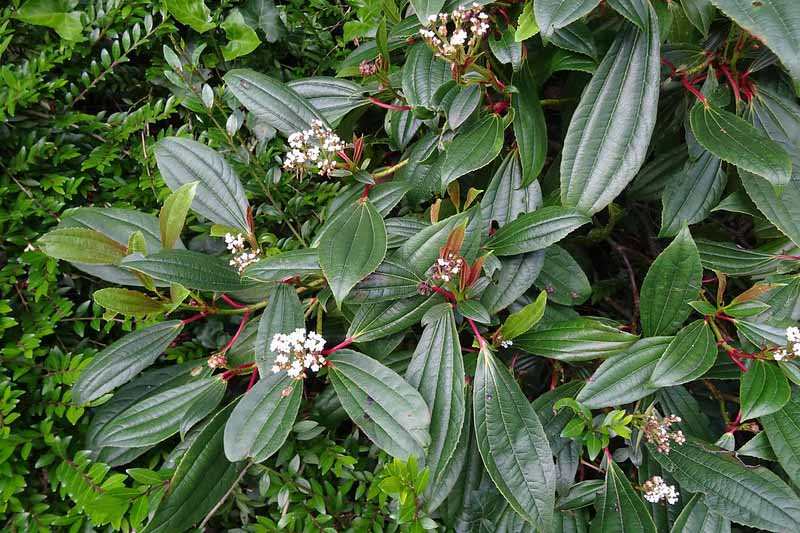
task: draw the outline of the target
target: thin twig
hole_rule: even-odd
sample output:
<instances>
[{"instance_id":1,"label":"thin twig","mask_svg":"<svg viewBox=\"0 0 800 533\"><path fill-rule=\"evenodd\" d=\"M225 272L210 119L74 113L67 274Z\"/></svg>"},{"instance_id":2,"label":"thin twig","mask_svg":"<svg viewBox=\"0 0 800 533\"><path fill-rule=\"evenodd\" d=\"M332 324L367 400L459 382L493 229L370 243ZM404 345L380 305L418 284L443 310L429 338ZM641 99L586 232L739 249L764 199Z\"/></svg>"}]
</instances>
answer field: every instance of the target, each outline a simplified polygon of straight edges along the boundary
<instances>
[{"instance_id":1,"label":"thin twig","mask_svg":"<svg viewBox=\"0 0 800 533\"><path fill-rule=\"evenodd\" d=\"M198 529L203 530L207 523L211 518L219 509L224 503L239 483L251 465L254 464L249 460L236 480L212 509L208 513L200 524Z\"/></svg>"}]
</instances>

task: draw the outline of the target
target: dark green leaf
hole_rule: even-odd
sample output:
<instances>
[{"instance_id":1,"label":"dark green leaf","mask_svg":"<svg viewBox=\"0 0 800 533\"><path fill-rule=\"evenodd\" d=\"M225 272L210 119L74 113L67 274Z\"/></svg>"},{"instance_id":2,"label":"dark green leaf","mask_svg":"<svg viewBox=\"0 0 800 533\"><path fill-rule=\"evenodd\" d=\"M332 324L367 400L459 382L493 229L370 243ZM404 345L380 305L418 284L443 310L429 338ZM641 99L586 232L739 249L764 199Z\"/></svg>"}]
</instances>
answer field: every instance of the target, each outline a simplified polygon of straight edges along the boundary
<instances>
[{"instance_id":1,"label":"dark green leaf","mask_svg":"<svg viewBox=\"0 0 800 533\"><path fill-rule=\"evenodd\" d=\"M502 117L490 115L470 127L456 136L447 147L445 159L440 169L441 189L445 190L448 184L466 174L481 168L492 162L497 156L502 148L504 136L504 126Z\"/></svg>"},{"instance_id":2,"label":"dark green leaf","mask_svg":"<svg viewBox=\"0 0 800 533\"><path fill-rule=\"evenodd\" d=\"M592 523L592 533L618 532L633 531L644 533L656 533L657 529L644 502L641 497L634 489L626 476L613 461L607 461L607 465L604 490L598 493L596 504L598 512Z\"/></svg>"},{"instance_id":3,"label":"dark green leaf","mask_svg":"<svg viewBox=\"0 0 800 533\"><path fill-rule=\"evenodd\" d=\"M260 318L254 347L255 359L261 376L271 375L276 354L269 348L274 334L290 334L299 328L303 328L305 324L303 306L295 290L291 285L283 284L277 284L267 295L268 302Z\"/></svg>"},{"instance_id":4,"label":"dark green leaf","mask_svg":"<svg viewBox=\"0 0 800 533\"><path fill-rule=\"evenodd\" d=\"M494 277L481 296L481 301L490 313L496 313L512 304L530 288L541 272L545 256L545 251L540 251L506 257L499 260L501 265Z\"/></svg>"},{"instance_id":5,"label":"dark green leaf","mask_svg":"<svg viewBox=\"0 0 800 533\"><path fill-rule=\"evenodd\" d=\"M417 295L419 286L424 280L411 268L399 261L391 259L385 259L375 271L355 286L350 294L350 298L355 301L366 301L373 303L411 297Z\"/></svg>"},{"instance_id":6,"label":"dark green leaf","mask_svg":"<svg viewBox=\"0 0 800 533\"><path fill-rule=\"evenodd\" d=\"M685 506L675 521L670 533L682 533L686 532L707 533L730 533L731 529L730 521L711 511L707 508L704 502L704 497L700 494L696 494Z\"/></svg>"},{"instance_id":7,"label":"dark green leaf","mask_svg":"<svg viewBox=\"0 0 800 533\"><path fill-rule=\"evenodd\" d=\"M488 324L491 322L491 318L487 309L477 300L463 300L457 303L457 309L460 314L479 323Z\"/></svg>"},{"instance_id":8,"label":"dark green leaf","mask_svg":"<svg viewBox=\"0 0 800 533\"><path fill-rule=\"evenodd\" d=\"M243 282L236 270L227 263L224 259L189 250L166 250L145 256L128 256L120 265L166 282L179 284L189 289L228 292L242 290L255 286L254 282Z\"/></svg>"},{"instance_id":9,"label":"dark green leaf","mask_svg":"<svg viewBox=\"0 0 800 533\"><path fill-rule=\"evenodd\" d=\"M521 335L514 340L514 347L531 354L569 362L587 361L600 358L604 359L621 351L625 350L637 341L637 336L621 331L598 320L583 318L578 318L538 328Z\"/></svg>"},{"instance_id":10,"label":"dark green leaf","mask_svg":"<svg viewBox=\"0 0 800 533\"><path fill-rule=\"evenodd\" d=\"M411 0L411 4L419 20L423 25L428 24L428 17L432 15L438 15L444 6L446 0Z\"/></svg>"},{"instance_id":11,"label":"dark green leaf","mask_svg":"<svg viewBox=\"0 0 800 533\"><path fill-rule=\"evenodd\" d=\"M707 36L715 14L715 9L710 0L681 0L681 5L686 16L692 25L700 31L705 36Z\"/></svg>"},{"instance_id":12,"label":"dark green leaf","mask_svg":"<svg viewBox=\"0 0 800 533\"><path fill-rule=\"evenodd\" d=\"M693 381L704 375L715 363L718 350L710 326L703 320L696 320L678 332L656 365L651 378L652 385L658 388L671 386Z\"/></svg>"},{"instance_id":13,"label":"dark green leaf","mask_svg":"<svg viewBox=\"0 0 800 533\"><path fill-rule=\"evenodd\" d=\"M523 58L522 49L522 43L515 41L515 30L511 27L507 27L505 31L497 38L493 35L489 37L488 42L493 55L501 64L511 64L514 71L518 70Z\"/></svg>"},{"instance_id":14,"label":"dark green leaf","mask_svg":"<svg viewBox=\"0 0 800 533\"><path fill-rule=\"evenodd\" d=\"M550 447L541 423L516 382L504 365L499 363L491 352L485 349L480 353L475 376L474 407L474 421L478 446L485 466L496 486L518 514L541 530L551 531L555 498L555 470Z\"/></svg>"},{"instance_id":15,"label":"dark green leaf","mask_svg":"<svg viewBox=\"0 0 800 533\"><path fill-rule=\"evenodd\" d=\"M608 0L609 6L638 27L641 31L647 31L648 21L649 15L648 10L649 0Z\"/></svg>"},{"instance_id":16,"label":"dark green leaf","mask_svg":"<svg viewBox=\"0 0 800 533\"><path fill-rule=\"evenodd\" d=\"M433 96L440 87L452 78L449 64L436 58L430 48L424 43L419 43L409 49L402 72L402 89L408 104L413 107L433 108Z\"/></svg>"},{"instance_id":17,"label":"dark green leaf","mask_svg":"<svg viewBox=\"0 0 800 533\"><path fill-rule=\"evenodd\" d=\"M760 419L773 452L785 472L796 486L800 485L800 399L795 395L779 410L767 415L762 415ZM765 435L763 431L756 436Z\"/></svg>"},{"instance_id":18,"label":"dark green leaf","mask_svg":"<svg viewBox=\"0 0 800 533\"><path fill-rule=\"evenodd\" d=\"M410 455L420 460L424 458L431 439L429 432L431 417L428 407L420 394L397 374L373 359L354 351L342 349L329 356L330 370L329 378L344 408L350 417L375 444L392 456L407 460Z\"/></svg>"},{"instance_id":19,"label":"dark green leaf","mask_svg":"<svg viewBox=\"0 0 800 533\"><path fill-rule=\"evenodd\" d=\"M710 241L705 239L697 239L696 244L700 257L702 266L707 269L720 271L728 275L739 276L751 275L769 265L774 261L774 256L753 250L746 250L732 243Z\"/></svg>"},{"instance_id":20,"label":"dark green leaf","mask_svg":"<svg viewBox=\"0 0 800 533\"><path fill-rule=\"evenodd\" d=\"M319 262L317 249L311 248L284 252L280 254L266 257L247 267L243 275L246 278L264 282L271 281L282 281L295 276L302 276L319 274L322 272Z\"/></svg>"},{"instance_id":21,"label":"dark green leaf","mask_svg":"<svg viewBox=\"0 0 800 533\"><path fill-rule=\"evenodd\" d=\"M727 175L722 171L720 159L705 151L697 160L688 162L682 171L673 176L671 183L666 187L662 196L662 212L660 237L676 236L684 223L691 225L702 221L708 217L713 207L719 203L727 183Z\"/></svg>"},{"instance_id":22,"label":"dark green leaf","mask_svg":"<svg viewBox=\"0 0 800 533\"><path fill-rule=\"evenodd\" d=\"M184 326L180 321L173 320L159 323L130 333L99 352L82 372L72 391L72 398L74 403L81 405L96 399L120 385L126 383L144 369L151 365L179 334Z\"/></svg>"},{"instance_id":23,"label":"dark green leaf","mask_svg":"<svg viewBox=\"0 0 800 533\"><path fill-rule=\"evenodd\" d=\"M654 127L658 103L660 74L660 40L657 19L654 11L649 7L648 31L643 31L630 24L618 35L583 94L570 123L564 143L561 166L561 199L563 204L577 207L593 214L607 206L634 178L643 164Z\"/></svg>"},{"instance_id":24,"label":"dark green leaf","mask_svg":"<svg viewBox=\"0 0 800 533\"><path fill-rule=\"evenodd\" d=\"M368 100L363 96L364 89L359 85L348 80L336 78L319 76L299 79L288 82L287 86L306 99L310 105L320 113L328 122L335 123L342 119L349 112L369 104Z\"/></svg>"},{"instance_id":25,"label":"dark green leaf","mask_svg":"<svg viewBox=\"0 0 800 533\"><path fill-rule=\"evenodd\" d=\"M548 147L547 129L543 111L539 98L539 88L531 61L525 61L521 69L513 75L512 81L519 91L512 94L511 105L514 112L513 128L517 142L522 171L522 184L531 185L541 172L544 165Z\"/></svg>"},{"instance_id":26,"label":"dark green leaf","mask_svg":"<svg viewBox=\"0 0 800 533\"><path fill-rule=\"evenodd\" d=\"M762 417L779 411L789 400L791 396L791 389L787 378L776 362L755 360L750 366L749 371L743 374L741 379L740 398L742 415L741 421Z\"/></svg>"},{"instance_id":27,"label":"dark green leaf","mask_svg":"<svg viewBox=\"0 0 800 533\"><path fill-rule=\"evenodd\" d=\"M535 285L540 289L547 291L549 301L563 305L580 305L588 299L592 292L592 288L586 275L578 264L567 251L557 245L553 245L547 248L541 272L535 281Z\"/></svg>"},{"instance_id":28,"label":"dark green leaf","mask_svg":"<svg viewBox=\"0 0 800 533\"><path fill-rule=\"evenodd\" d=\"M534 181L529 185L522 186L523 177L519 151L509 153L502 161L483 195L481 202L482 216L487 225L494 221L501 227L515 220L519 215L532 212L539 208L542 202L541 191L538 182Z\"/></svg>"},{"instance_id":29,"label":"dark green leaf","mask_svg":"<svg viewBox=\"0 0 800 533\"><path fill-rule=\"evenodd\" d=\"M385 302L362 304L353 319L347 333L347 337L356 339L360 342L365 342L382 338L404 330L419 322L427 311L434 305L442 302L442 296L434 293L427 296L420 296Z\"/></svg>"},{"instance_id":30,"label":"dark green leaf","mask_svg":"<svg viewBox=\"0 0 800 533\"><path fill-rule=\"evenodd\" d=\"M566 26L588 14L591 11L600 3L600 0L539 0L534 3L534 10L535 20L542 33L545 38L549 38L555 29L561 28Z\"/></svg>"},{"instance_id":31,"label":"dark green leaf","mask_svg":"<svg viewBox=\"0 0 800 533\"><path fill-rule=\"evenodd\" d=\"M689 315L692 310L688 303L696 299L702 280L702 268L697 248L688 229L684 227L675 239L656 259L650 267L641 288L641 320L643 333L647 336L673 334Z\"/></svg>"},{"instance_id":32,"label":"dark green leaf","mask_svg":"<svg viewBox=\"0 0 800 533\"><path fill-rule=\"evenodd\" d=\"M469 85L465 87L457 86L455 95L446 108L446 112L448 124L451 129L456 130L471 117L480 104L482 95L478 85Z\"/></svg>"},{"instance_id":33,"label":"dark green leaf","mask_svg":"<svg viewBox=\"0 0 800 533\"><path fill-rule=\"evenodd\" d=\"M494 233L486 243L486 247L494 252L498 256L514 255L543 249L561 240L574 230L590 221L589 217L577 209L566 207L549 206L541 208L532 213L523 214Z\"/></svg>"}]
</instances>

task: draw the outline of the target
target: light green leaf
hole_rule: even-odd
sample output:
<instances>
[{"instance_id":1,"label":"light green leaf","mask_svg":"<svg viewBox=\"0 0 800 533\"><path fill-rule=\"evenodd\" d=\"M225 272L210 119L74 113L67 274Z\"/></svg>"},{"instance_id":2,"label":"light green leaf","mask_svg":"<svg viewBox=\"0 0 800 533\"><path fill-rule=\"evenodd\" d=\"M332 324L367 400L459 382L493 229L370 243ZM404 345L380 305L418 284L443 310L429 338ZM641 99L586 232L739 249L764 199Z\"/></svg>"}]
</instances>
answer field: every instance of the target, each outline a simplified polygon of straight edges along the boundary
<instances>
[{"instance_id":1,"label":"light green leaf","mask_svg":"<svg viewBox=\"0 0 800 533\"><path fill-rule=\"evenodd\" d=\"M418 390L430 409L431 415L430 435L431 439L426 461L431 473L431 480L426 493L432 496L441 488L444 478L459 444L466 412L464 387L465 375L458 333L451 306L442 304L431 309L424 317L424 329L405 374L406 381Z\"/></svg>"},{"instance_id":2,"label":"light green leaf","mask_svg":"<svg viewBox=\"0 0 800 533\"><path fill-rule=\"evenodd\" d=\"M557 245L553 245L547 248L541 272L534 282L537 288L547 291L549 300L555 303L572 306L582 304L591 296L592 288L586 275L580 266L567 251Z\"/></svg>"},{"instance_id":3,"label":"light green leaf","mask_svg":"<svg viewBox=\"0 0 800 533\"><path fill-rule=\"evenodd\" d=\"M209 377L182 385L152 396L130 407L118 415L105 429L102 435L97 437L97 441L103 446L128 447L138 447L156 444L178 433L181 428L181 423L195 402L202 402L204 398L216 398L218 402L227 385L218 377ZM209 411L217 405L206 404Z\"/></svg>"},{"instance_id":4,"label":"light green leaf","mask_svg":"<svg viewBox=\"0 0 800 533\"><path fill-rule=\"evenodd\" d=\"M232 403L215 415L192 442L181 459L174 474L169 483L169 490L156 509L154 515L141 533L172 533L185 530L192 525L197 525L228 493L238 481L240 475L247 465L245 462L233 463L227 460L225 456L223 440L226 422L231 415Z\"/></svg>"},{"instance_id":5,"label":"light green leaf","mask_svg":"<svg viewBox=\"0 0 800 533\"><path fill-rule=\"evenodd\" d=\"M693 381L704 375L716 362L718 350L710 326L703 320L696 320L678 332L658 362L650 380L653 386L658 388L671 386Z\"/></svg>"},{"instance_id":6,"label":"light green leaf","mask_svg":"<svg viewBox=\"0 0 800 533\"><path fill-rule=\"evenodd\" d=\"M789 400L791 396L791 389L787 378L781 370L777 363L770 361L753 360L748 372L742 374L740 387L741 419L742 421L758 418L779 411Z\"/></svg>"},{"instance_id":7,"label":"light green leaf","mask_svg":"<svg viewBox=\"0 0 800 533\"><path fill-rule=\"evenodd\" d=\"M166 184L175 192L184 184L198 182L192 205L192 209L215 223L239 229L244 235L250 235L250 227L248 223L248 214L249 206L242 184L232 169L221 155L201 143L188 139L167 136L156 145L155 150L157 164Z\"/></svg>"},{"instance_id":8,"label":"light green leaf","mask_svg":"<svg viewBox=\"0 0 800 533\"><path fill-rule=\"evenodd\" d=\"M392 456L406 461L410 455L420 460L425 457L431 438L429 432L431 417L429 409L424 400L416 390L393 371L371 358L355 351L344 349L329 355L330 371L329 378L345 410L356 425L379 447Z\"/></svg>"},{"instance_id":9,"label":"light green leaf","mask_svg":"<svg viewBox=\"0 0 800 533\"><path fill-rule=\"evenodd\" d=\"M180 186L166 199L160 212L159 221L162 247L171 249L179 238L184 225L189 209L193 202L199 182L191 182Z\"/></svg>"},{"instance_id":10,"label":"light green leaf","mask_svg":"<svg viewBox=\"0 0 800 533\"><path fill-rule=\"evenodd\" d=\"M511 95L511 106L514 111L514 120L513 124L514 134L517 141L519 157L521 164L524 185L532 184L542 171L547 153L548 147L547 129L543 111L539 98L539 88L531 61L527 60L513 76L511 81L519 90Z\"/></svg>"},{"instance_id":11,"label":"light green leaf","mask_svg":"<svg viewBox=\"0 0 800 533\"><path fill-rule=\"evenodd\" d=\"M533 303L527 305L520 310L512 314L508 317L500 328L499 332L503 340L511 340L525 333L538 323L544 315L545 308L547 301L547 292L543 290Z\"/></svg>"},{"instance_id":12,"label":"light green leaf","mask_svg":"<svg viewBox=\"0 0 800 533\"><path fill-rule=\"evenodd\" d=\"M539 33L539 28L533 10L533 2L530 1L525 3L523 10L517 22L518 25L514 36L516 41L521 42L526 40L534 36Z\"/></svg>"},{"instance_id":13,"label":"light green leaf","mask_svg":"<svg viewBox=\"0 0 800 533\"><path fill-rule=\"evenodd\" d=\"M138 291L120 288L107 288L98 290L93 293L93 301L105 309L128 316L138 317L142 317L149 314L155 314L169 310L168 304L155 300Z\"/></svg>"},{"instance_id":14,"label":"light green leaf","mask_svg":"<svg viewBox=\"0 0 800 533\"><path fill-rule=\"evenodd\" d=\"M203 0L166 0L166 5L167 9L172 16L181 23L189 26L199 33L203 33L215 27L210 11Z\"/></svg>"},{"instance_id":15,"label":"light green leaf","mask_svg":"<svg viewBox=\"0 0 800 533\"><path fill-rule=\"evenodd\" d=\"M66 0L27 0L13 13L13 17L26 23L38 26L44 26L54 29L63 40L78 42L84 40L82 36L83 25L81 20L82 12L69 10L72 3Z\"/></svg>"},{"instance_id":16,"label":"light green leaf","mask_svg":"<svg viewBox=\"0 0 800 533\"><path fill-rule=\"evenodd\" d=\"M549 206L538 209L534 212L521 215L516 219L502 227L489 238L485 245L487 249L492 250L495 255L500 256L514 255L543 249L559 241L576 229L590 221L589 216L576 209L568 207Z\"/></svg>"},{"instance_id":17,"label":"light green leaf","mask_svg":"<svg viewBox=\"0 0 800 533\"><path fill-rule=\"evenodd\" d=\"M528 353L545 357L569 362L586 361L599 358L604 359L628 348L639 338L635 335L621 331L598 320L586 318L577 318L534 329L516 338L514 342L514 347Z\"/></svg>"},{"instance_id":18,"label":"light green leaf","mask_svg":"<svg viewBox=\"0 0 800 533\"><path fill-rule=\"evenodd\" d=\"M566 26L588 14L591 11L600 3L600 0L537 0L533 2L534 8L535 19L544 37L548 39L555 29L561 28Z\"/></svg>"},{"instance_id":19,"label":"light green leaf","mask_svg":"<svg viewBox=\"0 0 800 533\"><path fill-rule=\"evenodd\" d=\"M556 478L551 449L541 423L533 409L516 382L504 365L499 363L489 350L483 349L479 355L475 376L474 405L474 421L478 447L485 466L492 480L513 509L538 529L549 532L552 528Z\"/></svg>"},{"instance_id":20,"label":"light green leaf","mask_svg":"<svg viewBox=\"0 0 800 533\"><path fill-rule=\"evenodd\" d=\"M730 521L711 511L707 508L704 502L704 498L701 494L697 494L687 503L675 521L670 533L682 533L690 531L694 533L731 533L731 528Z\"/></svg>"},{"instance_id":21,"label":"light green leaf","mask_svg":"<svg viewBox=\"0 0 800 533\"><path fill-rule=\"evenodd\" d=\"M346 208L336 232L328 232L321 238L319 246L319 262L339 307L355 285L375 270L384 259L387 249L387 237L383 219L370 200L359 201Z\"/></svg>"},{"instance_id":22,"label":"light green leaf","mask_svg":"<svg viewBox=\"0 0 800 533\"><path fill-rule=\"evenodd\" d=\"M561 166L561 199L563 204L574 206L593 214L603 209L621 193L642 167L654 128L658 105L660 74L660 40L657 17L649 6L648 31L643 31L629 24L618 35L582 95L581 100L572 117L564 143Z\"/></svg>"},{"instance_id":23,"label":"light green leaf","mask_svg":"<svg viewBox=\"0 0 800 533\"><path fill-rule=\"evenodd\" d=\"M286 136L310 128L312 121L316 119L326 123L321 114L316 110L301 96L282 82L248 69L235 69L228 72L224 77L227 86L238 100L259 119L267 123Z\"/></svg>"},{"instance_id":24,"label":"light green leaf","mask_svg":"<svg viewBox=\"0 0 800 533\"><path fill-rule=\"evenodd\" d=\"M222 49L224 60L229 61L247 55L253 51L259 46L261 42L255 30L248 25L239 9L233 9L228 15L221 26L225 33L228 41Z\"/></svg>"},{"instance_id":25,"label":"light green leaf","mask_svg":"<svg viewBox=\"0 0 800 533\"><path fill-rule=\"evenodd\" d=\"M598 533L634 531L638 533L657 533L655 524L642 498L633 488L627 477L619 468L614 461L610 460L607 465L604 491L598 492L595 505L598 512L592 523L591 533Z\"/></svg>"},{"instance_id":26,"label":"light green leaf","mask_svg":"<svg viewBox=\"0 0 800 533\"><path fill-rule=\"evenodd\" d=\"M684 227L675 239L655 260L650 267L641 288L641 303L640 312L643 333L647 336L665 335L674 334L692 311L689 302L696 299L702 280L702 268L697 248L688 229Z\"/></svg>"},{"instance_id":27,"label":"light green leaf","mask_svg":"<svg viewBox=\"0 0 800 533\"><path fill-rule=\"evenodd\" d=\"M650 377L658 361L671 341L673 337L649 337L637 341L625 351L609 358L601 364L588 380L586 385L577 396L576 400L591 409L621 405L634 402L654 392L658 389L650 384Z\"/></svg>"},{"instance_id":28,"label":"light green leaf","mask_svg":"<svg viewBox=\"0 0 800 533\"><path fill-rule=\"evenodd\" d=\"M179 334L183 327L182 322L173 320L159 323L130 333L110 345L94 356L88 366L83 369L78 380L72 390L72 399L75 404L81 405L96 399L120 385L126 383L144 369L151 365Z\"/></svg>"},{"instance_id":29,"label":"light green leaf","mask_svg":"<svg viewBox=\"0 0 800 533\"><path fill-rule=\"evenodd\" d=\"M251 390L247 391L234 409L226 424L224 434L224 445L226 460L234 462L249 458L256 463L263 462L280 449L294 425L302 398L303 380L292 379L283 371L275 374L270 369Z\"/></svg>"},{"instance_id":30,"label":"light green leaf","mask_svg":"<svg viewBox=\"0 0 800 533\"><path fill-rule=\"evenodd\" d=\"M800 399L795 394L781 409L770 414L761 416L760 421L765 431L757 435L766 434L770 446L781 466L796 487L800 485Z\"/></svg>"},{"instance_id":31,"label":"light green leaf","mask_svg":"<svg viewBox=\"0 0 800 533\"><path fill-rule=\"evenodd\" d=\"M156 279L171 283L177 283L189 289L212 291L229 292L246 289L255 286L254 282L243 282L236 270L224 259L199 252L184 250L166 250L146 256L129 256L120 265L150 276Z\"/></svg>"},{"instance_id":32,"label":"light green leaf","mask_svg":"<svg viewBox=\"0 0 800 533\"><path fill-rule=\"evenodd\" d=\"M778 144L743 119L710 103L697 102L690 112L690 121L692 132L699 143L710 152L723 160L736 166L741 169L758 175L769 181L773 186L779 188L787 184L791 180L792 162L788 153Z\"/></svg>"},{"instance_id":33,"label":"light green leaf","mask_svg":"<svg viewBox=\"0 0 800 533\"><path fill-rule=\"evenodd\" d=\"M286 30L280 17L280 13L276 7L273 0L250 0L240 9L248 25L261 30L264 34L268 43L273 43L285 36Z\"/></svg>"},{"instance_id":34,"label":"light green leaf","mask_svg":"<svg viewBox=\"0 0 800 533\"><path fill-rule=\"evenodd\" d=\"M441 185L441 190L445 190L448 184L462 176L485 166L492 162L497 156L502 148L504 127L502 118L495 115L490 115L458 134L446 148L446 157L440 169Z\"/></svg>"},{"instance_id":35,"label":"light green leaf","mask_svg":"<svg viewBox=\"0 0 800 533\"><path fill-rule=\"evenodd\" d=\"M800 79L800 4L792 0L762 0L754 3L749 0L711 0L722 12L765 44L776 54L794 79Z\"/></svg>"},{"instance_id":36,"label":"light green leaf","mask_svg":"<svg viewBox=\"0 0 800 533\"><path fill-rule=\"evenodd\" d=\"M713 445L689 437L684 445L673 445L668 455L656 452L653 445L648 444L648 449L665 470L670 472L685 492L705 494L705 505L712 511L732 521L758 529L776 532L793 531L800 522L800 500L786 484L772 472L762 467L751 468L741 463L731 454Z\"/></svg>"},{"instance_id":37,"label":"light green leaf","mask_svg":"<svg viewBox=\"0 0 800 533\"><path fill-rule=\"evenodd\" d=\"M254 345L255 359L261 376L267 376L272 374L272 368L276 355L270 348L272 339L275 334L289 334L300 328L304 328L305 324L303 306L293 286L286 284L277 284L267 295L268 302L259 320L256 338Z\"/></svg>"},{"instance_id":38,"label":"light green leaf","mask_svg":"<svg viewBox=\"0 0 800 533\"><path fill-rule=\"evenodd\" d=\"M52 230L40 238L37 243L43 252L52 257L76 263L95 265L112 265L117 264L126 256L126 247L100 232L84 228L73 227Z\"/></svg>"}]
</instances>

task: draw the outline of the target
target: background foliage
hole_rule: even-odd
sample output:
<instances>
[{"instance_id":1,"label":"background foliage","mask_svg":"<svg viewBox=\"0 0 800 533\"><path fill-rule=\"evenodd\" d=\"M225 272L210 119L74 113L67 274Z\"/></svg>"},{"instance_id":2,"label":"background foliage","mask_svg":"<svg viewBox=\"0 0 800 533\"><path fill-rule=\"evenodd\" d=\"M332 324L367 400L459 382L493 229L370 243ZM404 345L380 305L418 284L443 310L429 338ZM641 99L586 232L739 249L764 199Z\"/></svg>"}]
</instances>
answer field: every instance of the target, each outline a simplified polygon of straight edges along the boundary
<instances>
[{"instance_id":1,"label":"background foliage","mask_svg":"<svg viewBox=\"0 0 800 533\"><path fill-rule=\"evenodd\" d=\"M796 349L800 214L797 210L800 113L798 104L800 4L789 0L544 0L488 3L486 37L464 47L439 50L418 31L429 15L455 10L459 3L439 1L140 1L14 0L0 11L0 196L2 369L0 375L0 509L4 531L181 530L196 526L237 531L376 531L450 529L461 531L788 531L800 521ZM269 337L305 325L350 346L332 353L321 377L294 383L270 372ZM351 157L329 176L299 175L284 166L288 136L307 127L314 116L335 126ZM147 233L111 244L124 209L158 216L163 204L171 220ZM263 258L238 277L221 236L241 231ZM162 391L181 414L166 430L148 422L147 400ZM681 492L672 506L642 499L655 475ZM123 257L159 247L159 235L185 249ZM222 351L225 385L205 361ZM150 288L150 296L116 288L125 279ZM665 443L654 437L667 414L674 417ZM429 268L458 257L460 272ZM120 338L137 345L133 357L118 349ZM148 353L138 335L160 335Z\"/></svg>"}]
</instances>

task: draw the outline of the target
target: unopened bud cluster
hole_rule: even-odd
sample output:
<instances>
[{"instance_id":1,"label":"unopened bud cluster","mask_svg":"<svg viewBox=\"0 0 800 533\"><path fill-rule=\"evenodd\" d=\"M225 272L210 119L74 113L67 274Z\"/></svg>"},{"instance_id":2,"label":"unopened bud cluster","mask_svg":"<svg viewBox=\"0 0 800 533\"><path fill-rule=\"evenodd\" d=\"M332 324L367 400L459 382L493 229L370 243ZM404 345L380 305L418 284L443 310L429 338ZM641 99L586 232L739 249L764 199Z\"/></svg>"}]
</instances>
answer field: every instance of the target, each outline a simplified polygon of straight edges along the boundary
<instances>
[{"instance_id":1,"label":"unopened bud cluster","mask_svg":"<svg viewBox=\"0 0 800 533\"><path fill-rule=\"evenodd\" d=\"M227 357L223 354L219 353L217 354L213 354L207 361L207 365L213 369L226 367L227 363Z\"/></svg>"},{"instance_id":2,"label":"unopened bud cluster","mask_svg":"<svg viewBox=\"0 0 800 533\"><path fill-rule=\"evenodd\" d=\"M293 170L299 175L306 171L315 171L320 175L329 175L336 167L335 157L338 152L344 150L346 146L341 138L319 120L312 120L310 129L291 134L288 139L290 150L284 157L283 166L284 170Z\"/></svg>"},{"instance_id":3,"label":"unopened bud cluster","mask_svg":"<svg viewBox=\"0 0 800 533\"><path fill-rule=\"evenodd\" d=\"M673 432L669 430L672 424L680 422L681 418L675 415L670 415L659 420L656 416L649 416L644 427L643 432L648 443L656 445L657 451L665 454L669 454L671 449L671 441L679 445L685 443L685 437L680 430Z\"/></svg>"},{"instance_id":4,"label":"unopened bud cluster","mask_svg":"<svg viewBox=\"0 0 800 533\"><path fill-rule=\"evenodd\" d=\"M451 252L437 259L432 268L432 272L431 276L433 280L439 281L448 282L458 276L463 269L464 259Z\"/></svg>"},{"instance_id":5,"label":"unopened bud cluster","mask_svg":"<svg viewBox=\"0 0 800 533\"><path fill-rule=\"evenodd\" d=\"M225 238L226 246L233 256L228 265L236 267L239 273L243 273L244 269L251 264L257 262L260 258L260 250L246 250L246 243L242 234L238 234L234 237L231 233L226 233Z\"/></svg>"},{"instance_id":6,"label":"unopened bud cluster","mask_svg":"<svg viewBox=\"0 0 800 533\"><path fill-rule=\"evenodd\" d=\"M793 326L786 329L786 335L787 343L785 347L774 350L773 355L774 360L779 361L786 359L792 359L800 356L800 328Z\"/></svg>"},{"instance_id":7,"label":"unopened bud cluster","mask_svg":"<svg viewBox=\"0 0 800 533\"><path fill-rule=\"evenodd\" d=\"M289 334L275 334L271 341L270 350L276 354L275 361L272 367L273 374L285 370L289 376L295 379L302 379L306 377L306 369L317 373L326 362L322 353L325 343L324 338L315 332L308 332L301 327Z\"/></svg>"},{"instance_id":8,"label":"unopened bud cluster","mask_svg":"<svg viewBox=\"0 0 800 533\"><path fill-rule=\"evenodd\" d=\"M461 6L449 14L441 13L429 16L426 24L419 32L428 44L434 51L436 56L455 63L462 63L465 58L479 43L482 37L488 33L490 26L487 21L489 17L483 12L480 4L474 2L471 7Z\"/></svg>"},{"instance_id":9,"label":"unopened bud cluster","mask_svg":"<svg viewBox=\"0 0 800 533\"><path fill-rule=\"evenodd\" d=\"M674 486L666 484L664 480L659 476L654 476L644 483L642 487L645 492L644 497L648 502L657 503L663 500L664 501L671 505L678 502L679 492L676 491Z\"/></svg>"}]
</instances>

